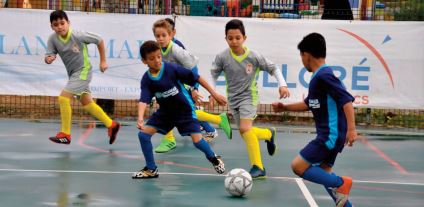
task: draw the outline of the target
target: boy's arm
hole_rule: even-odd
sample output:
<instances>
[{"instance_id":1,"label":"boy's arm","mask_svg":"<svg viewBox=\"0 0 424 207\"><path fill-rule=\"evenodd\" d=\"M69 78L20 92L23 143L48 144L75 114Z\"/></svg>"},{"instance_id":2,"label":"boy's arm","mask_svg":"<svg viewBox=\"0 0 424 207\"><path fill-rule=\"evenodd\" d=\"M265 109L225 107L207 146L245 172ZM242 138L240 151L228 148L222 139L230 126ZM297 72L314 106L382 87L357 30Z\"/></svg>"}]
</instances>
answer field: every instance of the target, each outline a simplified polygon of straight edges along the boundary
<instances>
[{"instance_id":1,"label":"boy's arm","mask_svg":"<svg viewBox=\"0 0 424 207\"><path fill-rule=\"evenodd\" d=\"M347 102L343 107L344 112L346 117L347 123L347 128L346 140L345 144L348 144L348 146L353 146L353 142L354 143L357 136L357 133L355 123L354 109L353 108L352 102Z\"/></svg>"},{"instance_id":2,"label":"boy's arm","mask_svg":"<svg viewBox=\"0 0 424 207\"><path fill-rule=\"evenodd\" d=\"M99 53L100 59L100 67L99 65L101 72L105 72L107 70L108 66L106 62L106 58L105 51L104 41L102 39L97 45Z\"/></svg>"},{"instance_id":3,"label":"boy's arm","mask_svg":"<svg viewBox=\"0 0 424 207\"><path fill-rule=\"evenodd\" d=\"M284 104L280 102L276 102L272 103L272 107L274 111L275 112L292 111L305 111L309 110L309 109L305 102L301 101L303 102L299 102L290 104Z\"/></svg>"},{"instance_id":4,"label":"boy's arm","mask_svg":"<svg viewBox=\"0 0 424 207\"><path fill-rule=\"evenodd\" d=\"M276 78L278 84L279 90L280 99L283 98L288 98L290 95L290 93L287 87L287 84L283 76L281 71L273 62L266 58L262 55L261 54L257 54L257 57L260 69L267 72Z\"/></svg>"},{"instance_id":5,"label":"boy's arm","mask_svg":"<svg viewBox=\"0 0 424 207\"><path fill-rule=\"evenodd\" d=\"M190 51L185 50L176 44L174 44L172 48L172 52L177 61L177 63L185 68L192 69L197 66L199 61L198 58L196 56L189 52Z\"/></svg>"},{"instance_id":6,"label":"boy's arm","mask_svg":"<svg viewBox=\"0 0 424 207\"><path fill-rule=\"evenodd\" d=\"M138 129L142 129L144 124L144 115L147 104L143 102L139 102L138 107L138 112L137 127Z\"/></svg>"},{"instance_id":7,"label":"boy's arm","mask_svg":"<svg viewBox=\"0 0 424 207\"><path fill-rule=\"evenodd\" d=\"M45 63L50 64L56 59L56 56L57 52L52 40L52 36L50 36L47 44L48 44L45 56Z\"/></svg>"},{"instance_id":8,"label":"boy's arm","mask_svg":"<svg viewBox=\"0 0 424 207\"><path fill-rule=\"evenodd\" d=\"M207 82L203 77L199 76L198 82L205 88L218 103L219 105L224 106L225 106L227 102L225 97L217 93L216 92Z\"/></svg>"}]
</instances>

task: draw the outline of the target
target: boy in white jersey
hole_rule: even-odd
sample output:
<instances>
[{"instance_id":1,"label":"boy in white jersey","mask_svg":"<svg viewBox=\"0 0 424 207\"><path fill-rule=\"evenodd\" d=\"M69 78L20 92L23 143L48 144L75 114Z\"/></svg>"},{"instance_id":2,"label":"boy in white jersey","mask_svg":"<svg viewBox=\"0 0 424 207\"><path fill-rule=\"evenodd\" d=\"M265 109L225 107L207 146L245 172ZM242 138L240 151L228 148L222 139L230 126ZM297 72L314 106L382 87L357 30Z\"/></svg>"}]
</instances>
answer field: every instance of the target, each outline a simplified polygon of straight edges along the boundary
<instances>
[{"instance_id":1,"label":"boy in white jersey","mask_svg":"<svg viewBox=\"0 0 424 207\"><path fill-rule=\"evenodd\" d=\"M185 68L191 69L194 73L198 74L198 70L197 66L198 62L198 58L192 54L188 51L182 48L176 44L172 41L173 37L173 29L171 24L165 19L162 19L155 22L153 26L153 32L156 39L161 48L161 51L164 61L176 63ZM210 122L219 125L224 131L229 138L231 138L231 128L229 123L227 114L223 113L219 115L213 115L196 109L196 114L203 127L204 127L210 124L201 122ZM155 149L155 152L168 152L176 147L176 142L171 129L171 131L165 135L164 139L161 140L161 144ZM193 101L198 102L201 97L198 92L198 84L196 84L191 90Z\"/></svg>"},{"instance_id":2,"label":"boy in white jersey","mask_svg":"<svg viewBox=\"0 0 424 207\"><path fill-rule=\"evenodd\" d=\"M50 36L48 40L48 45L45 58L45 63L50 64L56 59L56 55L59 54L66 68L69 79L67 84L58 98L60 107L61 121L61 131L54 136L49 138L53 142L61 144L70 144L71 140L71 123L72 111L70 101L76 95L86 111L104 123L104 125L108 128L109 144L113 144L120 128L120 124L109 117L93 100L90 93L89 86L92 76L91 65L88 58L87 45L94 42L98 47L100 59L100 69L103 73L108 67L105 56L105 49L103 40L97 35L91 33L79 31L74 31L69 27L70 23L66 13L61 10L55 10L50 15L51 28L56 32Z\"/></svg>"},{"instance_id":3,"label":"boy in white jersey","mask_svg":"<svg viewBox=\"0 0 424 207\"><path fill-rule=\"evenodd\" d=\"M278 80L280 98L287 98L290 94L282 74L281 70L276 67L276 65L255 51L251 50L242 44L246 39L244 24L239 20L235 19L228 22L225 28L226 40L229 46L229 48L218 54L213 63L213 67L211 71L213 79L216 81L223 71L226 77L229 106L239 127L239 131L246 144L251 166L250 173L253 178L263 178L267 175L265 169L262 163L259 145L259 140L266 140L269 155L274 155L276 148L275 142L276 132L275 128L268 129L264 128L253 127L253 122L256 116L258 100L258 95L256 79L260 71L265 71L274 76Z\"/></svg>"}]
</instances>

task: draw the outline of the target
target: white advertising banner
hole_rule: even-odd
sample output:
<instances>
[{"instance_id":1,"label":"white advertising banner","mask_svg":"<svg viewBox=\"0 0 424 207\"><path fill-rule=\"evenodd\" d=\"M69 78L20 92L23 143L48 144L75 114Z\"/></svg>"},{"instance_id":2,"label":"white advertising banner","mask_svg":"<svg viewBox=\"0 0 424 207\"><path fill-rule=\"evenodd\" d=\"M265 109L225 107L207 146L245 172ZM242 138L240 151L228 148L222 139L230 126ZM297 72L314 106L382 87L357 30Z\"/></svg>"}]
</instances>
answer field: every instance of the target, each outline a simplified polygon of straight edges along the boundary
<instances>
[{"instance_id":1,"label":"white advertising banner","mask_svg":"<svg viewBox=\"0 0 424 207\"><path fill-rule=\"evenodd\" d=\"M361 107L417 109L424 109L424 22L387 22L300 20L268 19L243 19L246 29L247 39L245 43L250 49L257 51L274 62L281 68L291 93L291 97L283 102L294 102L302 100L307 94L308 85L311 75L303 68L297 47L302 38L309 33L316 32L323 34L327 43L327 64L331 66L348 90L356 98L354 106ZM43 61L48 36L53 32L50 27L49 18L50 11L40 10L21 10L1 9L0 14L0 94L35 95L57 96L66 83L67 79L66 71L60 59L50 66ZM147 68L141 63L138 50L143 41L153 39L152 28L153 21L167 16L114 14L105 14L68 12L72 27L76 30L90 31L101 35L107 46L106 52L109 68L104 74L98 70L99 59L96 45L90 45L89 50L94 73L91 89L95 98L137 99L139 95L139 80ZM188 50L200 58L199 68L200 74L210 80L210 69L216 54L228 47L225 38L225 25L229 18L180 16L176 18L177 38L183 42ZM258 84L261 103L270 103L278 100L277 84L274 77L261 72L258 79ZM225 84L223 76L218 82L217 88L220 93L225 94Z\"/></svg>"}]
</instances>

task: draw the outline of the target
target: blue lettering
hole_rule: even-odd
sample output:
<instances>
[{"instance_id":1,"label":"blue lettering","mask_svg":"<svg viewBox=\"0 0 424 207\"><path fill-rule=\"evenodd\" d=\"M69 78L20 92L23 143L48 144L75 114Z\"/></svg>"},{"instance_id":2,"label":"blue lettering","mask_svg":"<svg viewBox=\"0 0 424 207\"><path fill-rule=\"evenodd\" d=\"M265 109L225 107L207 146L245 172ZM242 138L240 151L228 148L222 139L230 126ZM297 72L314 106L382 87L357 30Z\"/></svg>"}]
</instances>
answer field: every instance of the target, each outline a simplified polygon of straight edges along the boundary
<instances>
[{"instance_id":1,"label":"blue lettering","mask_svg":"<svg viewBox=\"0 0 424 207\"><path fill-rule=\"evenodd\" d=\"M15 51L14 54L17 54L15 55L19 54L19 50L20 48L24 48L26 51L26 55L31 55L31 52L30 52L28 44L26 38L24 36L20 39L22 40L20 41L18 46Z\"/></svg>"},{"instance_id":2,"label":"blue lettering","mask_svg":"<svg viewBox=\"0 0 424 207\"><path fill-rule=\"evenodd\" d=\"M299 73L299 81L302 86L306 88L310 87L309 86L309 83L305 81L305 75L307 72L306 68L303 67Z\"/></svg>"},{"instance_id":3,"label":"blue lettering","mask_svg":"<svg viewBox=\"0 0 424 207\"><path fill-rule=\"evenodd\" d=\"M108 58L114 58L113 52L114 44L115 39L110 39L106 46L106 54L108 50L109 52L109 54Z\"/></svg>"},{"instance_id":4,"label":"blue lettering","mask_svg":"<svg viewBox=\"0 0 424 207\"><path fill-rule=\"evenodd\" d=\"M118 56L118 58L121 58L121 54L123 51L127 51L128 55L128 59L133 59L133 55L127 41L125 39L123 46L122 46ZM125 47L126 49L124 50L123 48Z\"/></svg>"},{"instance_id":5,"label":"blue lettering","mask_svg":"<svg viewBox=\"0 0 424 207\"><path fill-rule=\"evenodd\" d=\"M226 85L226 81L225 80L221 81L217 80L216 83L217 86L225 86ZM224 76L224 73L223 72L219 75L218 80L219 78L219 77Z\"/></svg>"},{"instance_id":6,"label":"blue lettering","mask_svg":"<svg viewBox=\"0 0 424 207\"><path fill-rule=\"evenodd\" d=\"M368 81L368 75L359 75L359 72L370 72L370 67L354 66L352 70L352 90L369 90L369 85L359 85L358 82L361 81Z\"/></svg>"},{"instance_id":7,"label":"blue lettering","mask_svg":"<svg viewBox=\"0 0 424 207\"><path fill-rule=\"evenodd\" d=\"M39 55L39 44L37 43L40 43L42 47L43 47L46 52L47 48L47 45L45 43L41 38L42 37L36 36L36 41L37 39L36 46L36 55Z\"/></svg>"},{"instance_id":8,"label":"blue lettering","mask_svg":"<svg viewBox=\"0 0 424 207\"><path fill-rule=\"evenodd\" d=\"M137 40L138 46L137 48L138 52L138 59L141 60L141 54L139 50L139 49L144 41L142 40Z\"/></svg>"},{"instance_id":9,"label":"blue lettering","mask_svg":"<svg viewBox=\"0 0 424 207\"><path fill-rule=\"evenodd\" d=\"M0 54L5 54L4 49L4 45L3 47L4 43L3 45L4 37L6 35L1 34L0 37Z\"/></svg>"},{"instance_id":10,"label":"blue lettering","mask_svg":"<svg viewBox=\"0 0 424 207\"><path fill-rule=\"evenodd\" d=\"M263 78L263 87L278 87L278 83L276 82L269 82L269 73L264 73Z\"/></svg>"},{"instance_id":11,"label":"blue lettering","mask_svg":"<svg viewBox=\"0 0 424 207\"><path fill-rule=\"evenodd\" d=\"M287 64L282 64L282 71L283 77L286 81L288 89L289 88L296 88L296 83L289 83L287 79L287 75L288 69Z\"/></svg>"}]
</instances>

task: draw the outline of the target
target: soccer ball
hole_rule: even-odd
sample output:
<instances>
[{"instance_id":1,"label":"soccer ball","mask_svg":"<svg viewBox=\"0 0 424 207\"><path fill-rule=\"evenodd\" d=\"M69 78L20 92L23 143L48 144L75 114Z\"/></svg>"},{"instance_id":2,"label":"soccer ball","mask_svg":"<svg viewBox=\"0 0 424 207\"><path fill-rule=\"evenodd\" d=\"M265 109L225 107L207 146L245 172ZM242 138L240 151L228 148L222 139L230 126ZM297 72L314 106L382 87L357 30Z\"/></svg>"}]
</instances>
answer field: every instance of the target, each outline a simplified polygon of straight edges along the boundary
<instances>
[{"instance_id":1,"label":"soccer ball","mask_svg":"<svg viewBox=\"0 0 424 207\"><path fill-rule=\"evenodd\" d=\"M252 187L253 184L251 175L245 170L244 169L236 168L237 169L233 169L226 175L225 182L225 187L227 192L234 196L241 197L245 195L251 191Z\"/></svg>"}]
</instances>

